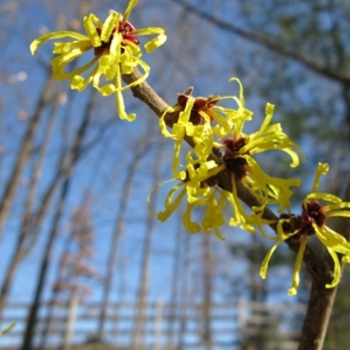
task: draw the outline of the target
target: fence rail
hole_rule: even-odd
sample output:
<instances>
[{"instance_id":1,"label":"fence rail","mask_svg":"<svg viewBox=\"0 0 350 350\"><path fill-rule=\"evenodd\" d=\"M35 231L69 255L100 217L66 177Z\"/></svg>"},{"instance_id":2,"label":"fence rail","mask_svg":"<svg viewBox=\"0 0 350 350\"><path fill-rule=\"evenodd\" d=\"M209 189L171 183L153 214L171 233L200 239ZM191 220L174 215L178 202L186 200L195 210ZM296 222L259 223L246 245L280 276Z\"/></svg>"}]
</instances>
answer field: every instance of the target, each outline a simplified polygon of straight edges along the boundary
<instances>
[{"instance_id":1,"label":"fence rail","mask_svg":"<svg viewBox=\"0 0 350 350\"><path fill-rule=\"evenodd\" d=\"M305 312L305 306L300 304L282 305L251 302L241 300L237 303L214 303L207 305L200 303L169 303L155 302L142 305L134 303L115 303L110 305L104 326L104 341L119 347L113 349L126 349L135 341L136 329L138 342L146 349L207 349L211 350L230 349L255 349L253 344L260 344L257 349L290 350L297 349L301 321ZM81 302L72 308L72 302L47 302L41 304L39 317L36 324L34 339L34 344L45 348L56 348L64 346L67 350L73 345L82 344L96 337L100 304L94 303ZM0 349L18 349L25 326L26 318L30 305L21 303L12 303L7 306L1 319L0 328L5 328L10 322L16 322L16 327L9 333L0 339ZM143 311L140 325L136 326L137 314L141 307Z\"/></svg>"}]
</instances>

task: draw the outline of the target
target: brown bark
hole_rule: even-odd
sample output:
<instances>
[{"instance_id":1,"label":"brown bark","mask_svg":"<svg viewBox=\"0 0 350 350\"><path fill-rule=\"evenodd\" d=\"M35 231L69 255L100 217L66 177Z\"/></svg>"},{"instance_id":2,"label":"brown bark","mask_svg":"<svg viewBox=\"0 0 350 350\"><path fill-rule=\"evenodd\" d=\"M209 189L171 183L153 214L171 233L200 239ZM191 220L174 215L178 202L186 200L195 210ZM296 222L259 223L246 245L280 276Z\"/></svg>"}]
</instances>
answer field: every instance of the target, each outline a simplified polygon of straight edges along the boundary
<instances>
[{"instance_id":1,"label":"brown bark","mask_svg":"<svg viewBox=\"0 0 350 350\"><path fill-rule=\"evenodd\" d=\"M300 338L299 350L320 350L322 349L328 326L328 325L337 291L337 288L326 289L325 284L330 282L330 278L329 273L322 272L319 276L313 276L311 292L310 294L306 316L304 321L301 339ZM342 217L339 217L334 227L335 231L341 233L348 241L350 237L350 219ZM343 201L350 202L350 183L349 181ZM329 266L333 266L328 255L323 258L327 261Z\"/></svg>"}]
</instances>

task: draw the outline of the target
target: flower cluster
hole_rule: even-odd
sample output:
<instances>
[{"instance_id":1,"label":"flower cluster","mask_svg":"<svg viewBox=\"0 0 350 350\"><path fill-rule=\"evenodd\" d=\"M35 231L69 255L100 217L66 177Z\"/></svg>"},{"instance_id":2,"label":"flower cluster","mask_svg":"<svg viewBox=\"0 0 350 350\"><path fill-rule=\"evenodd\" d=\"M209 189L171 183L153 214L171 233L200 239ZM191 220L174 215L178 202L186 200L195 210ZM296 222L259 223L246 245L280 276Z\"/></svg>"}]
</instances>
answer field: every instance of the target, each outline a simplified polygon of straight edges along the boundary
<instances>
[{"instance_id":1,"label":"flower cluster","mask_svg":"<svg viewBox=\"0 0 350 350\"><path fill-rule=\"evenodd\" d=\"M289 209L289 200L293 193L290 188L301 184L299 179L284 179L272 177L266 174L254 157L256 154L270 150L280 150L288 154L292 158L291 166L295 168L299 163L300 148L284 133L280 124L270 124L273 115L274 105L268 103L265 110L266 116L259 130L249 135L243 132L245 122L252 121L253 113L245 107L243 86L237 78L231 78L230 81L236 81L240 89L239 96L223 96L195 97L185 94L179 94L175 105L165 110L159 121L161 133L166 137L175 140L172 170L175 184L168 194L165 204L165 211L158 214L158 218L164 222L178 207L182 199L186 197L186 207L183 224L189 232L194 233L201 231L209 233L212 228L218 237L223 238L219 228L226 223L232 226L238 226L251 233L255 231L254 226L261 222L261 213L266 205L277 204L280 211ZM247 209L238 197L234 181L240 181L253 194L257 197L261 205L252 209ZM185 157L186 165L182 165L181 154L181 144L190 138L193 143L193 150L189 151ZM192 220L191 213L196 206L204 207L203 216L199 223ZM237 108L225 108L218 104L225 99L230 99L236 102ZM172 129L168 130L165 120L167 113L171 113L173 117ZM174 201L171 200L180 188L182 189ZM219 177L227 179L228 186L221 181ZM216 163L212 158L212 154L216 154ZM232 208L227 213L227 208Z\"/></svg>"},{"instance_id":2,"label":"flower cluster","mask_svg":"<svg viewBox=\"0 0 350 350\"><path fill-rule=\"evenodd\" d=\"M155 214L160 221L165 221L184 203L185 207L182 222L185 229L194 234L200 232L209 233L213 231L219 239L224 239L220 228L226 224L244 229L250 233L260 231L263 236L276 241L262 262L260 273L262 278L266 278L269 261L277 247L292 236L300 241L294 269L292 286L288 293L292 295L296 294L299 282L299 275L308 237L315 236L326 248L334 262L334 279L325 287L330 288L340 283L340 260L350 263L350 245L345 238L326 225L327 218L335 216L350 216L350 204L331 194L317 192L320 177L330 170L327 164L319 163L311 193L303 201L300 215L291 214L290 201L293 194L292 188L301 185L300 179L286 179L273 177L266 173L256 157L259 153L278 150L287 154L291 159L290 167L296 167L304 159L303 152L284 132L280 123L271 124L275 106L267 102L265 109L265 117L260 127L255 133L247 134L244 130L245 124L252 121L254 115L245 105L243 86L239 79L233 77L229 81L238 83L240 95L193 97L191 89L178 95L175 105L165 109L159 120L160 131L163 136L174 140L174 151L171 168L173 178L162 183L152 190L148 198L149 209L152 194L164 184L175 182L165 198L164 210ZM161 46L167 40L163 28L153 27L137 29L129 21L129 15L139 0L130 0L124 15L111 10L104 23L94 14L84 17L83 24L86 34L63 30L45 34L33 41L30 46L32 54L46 41L64 38L74 39L70 41L55 42L53 52L55 56L51 61L54 78L71 80L71 88L82 92L90 83L104 96L115 94L116 104L119 117L129 121L135 120L136 115L126 113L122 94L123 90L139 85L149 76L150 66L141 59L143 54L138 36L157 35L143 45L147 54ZM256 199L257 205L250 208L240 200L237 183ZM281 216L275 222L267 221L263 215L265 207L275 205ZM123 86L122 76L130 74L138 67L144 72L139 79ZM263 228L264 224L276 224L277 235L271 238L266 235ZM84 64L70 70L70 63L82 56L86 59ZM222 100L232 100L235 104L234 109L221 106ZM182 146L185 141L194 148L184 155ZM322 206L321 202L331 203ZM200 219L192 218L199 214Z\"/></svg>"},{"instance_id":3,"label":"flower cluster","mask_svg":"<svg viewBox=\"0 0 350 350\"><path fill-rule=\"evenodd\" d=\"M302 204L300 216L289 213L281 214L277 227L278 238L276 243L271 249L263 261L260 271L261 278L266 278L269 260L276 249L279 245L290 237L295 236L300 239L300 246L297 255L294 269L292 286L289 290L289 295L296 295L299 282L299 275L302 263L303 256L306 248L307 238L314 235L326 248L333 260L334 264L334 274L332 282L326 285L326 289L334 287L339 283L341 272L340 263L338 254L343 254L342 262L350 262L350 243L342 236L326 225L326 219L330 217L339 216L350 217L350 202L344 202L338 197L331 194L317 192L318 189L320 176L328 174L329 166L325 163L319 163L315 176L311 193L307 195ZM332 204L322 206L320 201L328 202Z\"/></svg>"},{"instance_id":4,"label":"flower cluster","mask_svg":"<svg viewBox=\"0 0 350 350\"><path fill-rule=\"evenodd\" d=\"M51 61L54 78L71 80L71 88L79 91L83 90L91 83L104 97L115 93L117 110L120 118L130 121L135 120L136 114L129 114L125 112L122 90L138 85L148 77L151 68L141 59L142 53L138 36L156 34L157 36L143 45L148 54L163 44L167 40L163 28L153 27L137 29L128 21L131 12L139 0L131 0L124 14L112 11L103 23L94 13L84 17L83 24L86 35L72 31L62 30L45 34L33 41L29 47L33 55L38 47L48 41L63 38L73 38L72 42L55 42L53 52L56 56ZM134 82L125 86L122 85L122 74L131 74L135 67L141 67L144 72L143 76ZM68 72L65 71L67 65L74 60L90 51L93 53L92 58L85 64ZM107 82L104 86L100 86L101 77ZM86 77L81 75L86 72Z\"/></svg>"}]
</instances>

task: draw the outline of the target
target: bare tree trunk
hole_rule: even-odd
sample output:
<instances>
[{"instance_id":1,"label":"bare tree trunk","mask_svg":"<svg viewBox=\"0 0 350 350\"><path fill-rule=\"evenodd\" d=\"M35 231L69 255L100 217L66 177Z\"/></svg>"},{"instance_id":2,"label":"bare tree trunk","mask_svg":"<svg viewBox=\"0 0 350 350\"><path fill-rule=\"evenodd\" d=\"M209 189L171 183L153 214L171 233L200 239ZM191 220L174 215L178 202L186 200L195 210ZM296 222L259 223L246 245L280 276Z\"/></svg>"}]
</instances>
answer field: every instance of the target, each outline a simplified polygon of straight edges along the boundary
<instances>
[{"instance_id":1,"label":"bare tree trunk","mask_svg":"<svg viewBox=\"0 0 350 350\"><path fill-rule=\"evenodd\" d=\"M54 306L56 303L58 295L58 290L54 289L49 299L50 303L48 307L48 313L45 321L45 325L42 331L39 349L43 350L45 347L46 341L49 331L52 320L53 310L54 312ZM65 241L60 260L62 261L63 255L69 253L71 246L73 242L72 237L73 231L71 234ZM56 277L57 276L55 280L59 281L61 278L61 268L59 264L55 273ZM101 157L97 157L97 164L93 165L91 169L96 169L101 162L104 157L102 153ZM86 202L86 196L83 196L81 206L83 206ZM89 185L88 183L87 188L86 194L92 186L89 180ZM92 175L91 180L95 179L95 174ZM105 150L103 147L102 151L105 152Z\"/></svg>"},{"instance_id":2,"label":"bare tree trunk","mask_svg":"<svg viewBox=\"0 0 350 350\"><path fill-rule=\"evenodd\" d=\"M39 236L41 225L46 213L50 206L51 200L60 181L69 170L72 149L67 149L67 151L63 152L58 163L55 175L44 194L40 203L40 206L35 214L30 212L30 208L25 208L28 213L22 222L21 232L17 241L15 251L10 263L0 294L0 316L4 306L16 271L21 261L31 250L35 244ZM37 172L40 172L41 166L41 154L38 161L36 164L32 180L34 183L30 187L31 192L28 196L27 204L31 207L33 203L34 195L36 191L36 182L38 181ZM90 102L86 109L86 113L91 113L95 94L93 91L90 96ZM78 130L72 145L80 142L81 136ZM40 152L44 157L44 148L40 148Z\"/></svg>"},{"instance_id":3,"label":"bare tree trunk","mask_svg":"<svg viewBox=\"0 0 350 350\"><path fill-rule=\"evenodd\" d=\"M202 314L203 330L202 340L206 350L210 350L212 347L211 317L212 298L213 288L213 258L211 253L210 240L211 236L207 234L203 234L202 239L203 272L203 285L204 293Z\"/></svg>"},{"instance_id":4,"label":"bare tree trunk","mask_svg":"<svg viewBox=\"0 0 350 350\"><path fill-rule=\"evenodd\" d=\"M183 237L181 233L182 231L182 220L177 220L177 225L176 229L174 249L173 256L173 265L171 283L171 294L170 298L171 302L167 311L168 313L167 321L168 323L168 329L166 338L167 340L168 347L172 348L174 342L175 328L175 320L177 319L178 307L179 303L178 296L179 292L178 288L179 286L179 282L182 278L181 275L180 262L183 261L182 250L183 246L182 241Z\"/></svg>"},{"instance_id":5,"label":"bare tree trunk","mask_svg":"<svg viewBox=\"0 0 350 350\"><path fill-rule=\"evenodd\" d=\"M123 230L124 219L131 192L133 179L140 161L145 154L146 151L149 150L148 144L150 140L150 133L147 131L144 140L140 140L137 144L133 158L125 172L125 179L122 188L124 192L120 199L120 201L117 210L117 216L115 222L113 235L108 256L107 269L107 273L103 292L101 309L99 315L97 336L99 340L103 341L104 335L104 326L106 319L112 285L112 281L114 276L119 244Z\"/></svg>"},{"instance_id":6,"label":"bare tree trunk","mask_svg":"<svg viewBox=\"0 0 350 350\"><path fill-rule=\"evenodd\" d=\"M184 255L182 270L182 285L181 312L181 316L179 328L177 347L175 349L180 350L186 349L184 347L185 335L188 321L187 316L187 303L189 303L188 276L191 259L190 244L190 235L186 234L185 238L184 247ZM179 213L179 219L181 222L181 217Z\"/></svg>"},{"instance_id":7,"label":"bare tree trunk","mask_svg":"<svg viewBox=\"0 0 350 350\"><path fill-rule=\"evenodd\" d=\"M154 329L154 339L153 350L161 350L162 348L161 343L162 335L162 331L163 311L163 302L161 301L157 301L155 306L155 310Z\"/></svg>"},{"instance_id":8,"label":"bare tree trunk","mask_svg":"<svg viewBox=\"0 0 350 350\"><path fill-rule=\"evenodd\" d=\"M49 238L46 244L45 248L45 252L42 260L37 282L34 298L33 302L30 309L29 315L27 319L26 328L24 338L22 345L22 350L31 350L34 337L34 332L37 315L38 311L39 311L41 295L43 290L46 279L47 271L51 257L54 242L56 238L58 231L59 220L60 220L69 190L70 184L70 175L72 174L68 174L63 184L58 204L49 235ZM71 171L73 170L74 164L72 163Z\"/></svg>"},{"instance_id":9,"label":"bare tree trunk","mask_svg":"<svg viewBox=\"0 0 350 350\"><path fill-rule=\"evenodd\" d=\"M40 96L41 96L22 142L20 150L0 204L0 236L4 224L7 218L10 207L13 201L20 178L21 173L32 151L35 136L43 110L49 103L53 102L52 110L39 151L38 158L33 170L23 216L21 229L11 261L3 284L0 291L0 318L16 271L21 261L29 252L34 245L39 234L41 223L48 208L51 199L61 177L66 170L64 170L66 154L62 159L55 178L41 203L41 208L38 215L33 215L32 210L42 167L54 123L59 101L59 92L54 93L55 81L50 74L48 78ZM90 4L90 0L82 0L77 15L79 19L86 13ZM33 240L25 246L26 241L30 238Z\"/></svg>"},{"instance_id":10,"label":"bare tree trunk","mask_svg":"<svg viewBox=\"0 0 350 350\"><path fill-rule=\"evenodd\" d=\"M71 149L71 155L68 167L65 176L65 180L62 186L61 193L49 236L48 240L46 244L44 256L43 256L40 269L33 302L28 317L24 337L21 350L31 350L33 341L35 324L40 305L40 301L45 281L50 258L54 242L57 235L59 222L66 200L69 191L70 183L70 179L75 165L79 158L83 139L88 128L90 119L90 114L92 107L92 102L91 99L88 105L78 132Z\"/></svg>"},{"instance_id":11,"label":"bare tree trunk","mask_svg":"<svg viewBox=\"0 0 350 350\"><path fill-rule=\"evenodd\" d=\"M54 312L54 307L56 303L59 291L56 289L54 289L49 300L48 311L42 333L41 334L39 349L44 350L46 339L51 325L53 312ZM61 262L63 257L63 255L68 253L73 242L72 243L71 234L66 240L64 244L64 247L61 256L59 260ZM61 264L60 262L57 267L56 275L57 277L56 279L58 282L61 278Z\"/></svg>"},{"instance_id":12,"label":"bare tree trunk","mask_svg":"<svg viewBox=\"0 0 350 350\"><path fill-rule=\"evenodd\" d=\"M34 113L30 121L26 132L22 140L22 143L14 165L6 185L4 186L5 190L1 199L0 200L0 236L1 236L5 222L6 221L15 196L16 190L19 183L22 171L30 156L35 135L44 109L53 99L53 91L56 83L50 75L47 79L42 91L41 95Z\"/></svg>"},{"instance_id":13,"label":"bare tree trunk","mask_svg":"<svg viewBox=\"0 0 350 350\"><path fill-rule=\"evenodd\" d=\"M27 254L28 250L23 248L23 244L27 236L31 229L32 221L32 216L31 214L41 170L44 159L57 112L58 97L56 97L56 101L53 107L53 110L49 119L44 137L39 150L38 158L34 166L30 183L22 220L22 225L10 263L2 286L0 292L0 321L1 319L1 315L3 311L13 278L20 262Z\"/></svg>"},{"instance_id":14,"label":"bare tree trunk","mask_svg":"<svg viewBox=\"0 0 350 350\"><path fill-rule=\"evenodd\" d=\"M153 215L148 215L143 245L143 250L141 260L141 270L140 277L138 294L136 298L137 302L137 306L132 343L132 347L140 346L144 342L145 334L145 328L147 327L145 314L147 309L147 299L149 276L149 272L150 258L155 219ZM159 184L160 180L160 168L162 161L161 152L164 146L163 138L159 138L157 149L154 159L155 159L152 188ZM154 193L153 200L156 201L156 193Z\"/></svg>"},{"instance_id":15,"label":"bare tree trunk","mask_svg":"<svg viewBox=\"0 0 350 350\"><path fill-rule=\"evenodd\" d=\"M78 296L76 292L77 291L73 291L69 301L68 313L63 340L63 350L70 350L71 348L74 331L74 327L79 300Z\"/></svg>"}]
</instances>

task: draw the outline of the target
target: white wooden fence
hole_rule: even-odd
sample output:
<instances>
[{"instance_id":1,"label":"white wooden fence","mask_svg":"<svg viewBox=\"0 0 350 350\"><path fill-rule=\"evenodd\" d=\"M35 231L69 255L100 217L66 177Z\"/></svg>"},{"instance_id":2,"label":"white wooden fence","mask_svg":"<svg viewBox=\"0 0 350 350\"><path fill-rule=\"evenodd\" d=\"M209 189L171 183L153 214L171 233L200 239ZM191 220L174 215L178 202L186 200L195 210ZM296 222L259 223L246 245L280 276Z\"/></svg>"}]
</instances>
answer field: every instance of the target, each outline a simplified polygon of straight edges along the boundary
<instances>
[{"instance_id":1,"label":"white wooden fence","mask_svg":"<svg viewBox=\"0 0 350 350\"><path fill-rule=\"evenodd\" d=\"M215 303L208 305L197 303L188 304L155 302L144 305L144 309L141 330L138 337L145 349L160 350L181 350L194 349L217 350L223 349L268 350L296 350L300 331L306 306L298 304L287 305L250 302L241 300L237 303ZM89 303L72 300L68 304L56 302L52 309L52 303L42 303L40 313L36 326L34 342L37 346L44 345L44 349L58 348L71 349L73 345L81 344L94 337L98 328L98 319L100 308L100 303ZM135 322L138 306L134 303L116 303L110 306L104 327L104 342L116 346L115 349L127 349L135 337ZM0 325L0 329L5 328L10 322L16 322L15 328L0 339L0 349L18 349L24 329L26 317L30 305L17 303L8 305L3 315ZM49 318L50 308L52 313ZM140 324L137 331L140 332Z\"/></svg>"}]
</instances>

